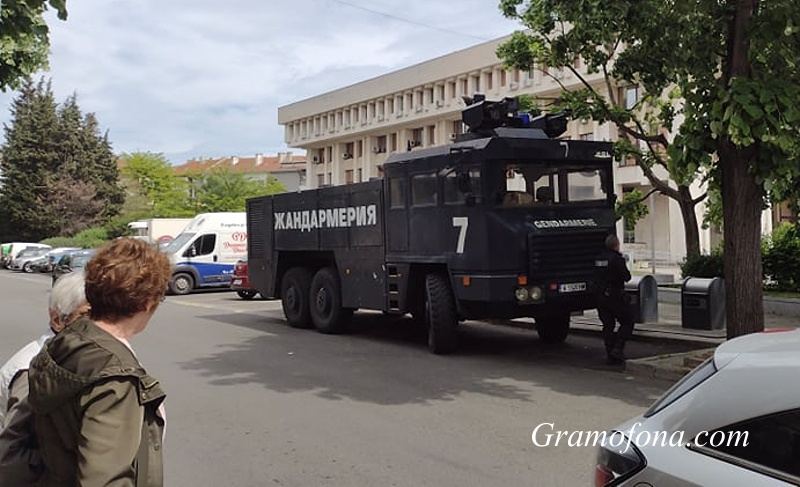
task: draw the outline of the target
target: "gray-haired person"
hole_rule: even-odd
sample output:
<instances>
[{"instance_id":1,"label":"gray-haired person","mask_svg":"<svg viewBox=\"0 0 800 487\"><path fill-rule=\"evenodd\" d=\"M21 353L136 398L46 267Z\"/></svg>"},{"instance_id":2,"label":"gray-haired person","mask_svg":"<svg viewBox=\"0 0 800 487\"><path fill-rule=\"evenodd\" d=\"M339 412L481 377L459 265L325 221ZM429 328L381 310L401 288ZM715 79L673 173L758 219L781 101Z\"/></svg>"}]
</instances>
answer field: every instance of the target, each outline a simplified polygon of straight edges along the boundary
<instances>
[{"instance_id":1,"label":"gray-haired person","mask_svg":"<svg viewBox=\"0 0 800 487\"><path fill-rule=\"evenodd\" d=\"M35 445L35 433L33 429L32 412L27 400L28 392L28 368L33 357L39 353L45 342L67 327L78 318L88 312L89 308L85 293L85 283L83 273L77 272L64 275L58 279L52 289L49 299L49 330L38 339L27 344L8 360L0 369L0 486L25 486L34 484L40 472L40 458Z\"/></svg>"},{"instance_id":2,"label":"gray-haired person","mask_svg":"<svg viewBox=\"0 0 800 487\"><path fill-rule=\"evenodd\" d=\"M619 239L613 234L605 238L605 248L595 260L596 294L598 314L603 326L603 334L608 361L612 363L621 363L625 361L624 350L625 342L631 337L634 327L634 320L630 304L630 297L625 293L624 284L631 279L631 274L627 268L625 259L619 251L620 245ZM617 320L620 324L619 331L615 332Z\"/></svg>"}]
</instances>

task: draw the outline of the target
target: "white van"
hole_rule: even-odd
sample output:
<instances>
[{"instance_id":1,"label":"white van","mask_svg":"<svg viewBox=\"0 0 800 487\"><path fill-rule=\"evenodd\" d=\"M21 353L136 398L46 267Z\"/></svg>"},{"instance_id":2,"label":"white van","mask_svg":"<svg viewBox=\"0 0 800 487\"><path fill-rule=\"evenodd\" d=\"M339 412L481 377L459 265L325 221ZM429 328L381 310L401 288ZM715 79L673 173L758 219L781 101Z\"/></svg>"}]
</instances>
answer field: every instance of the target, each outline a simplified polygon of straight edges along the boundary
<instances>
[{"instance_id":1,"label":"white van","mask_svg":"<svg viewBox=\"0 0 800 487\"><path fill-rule=\"evenodd\" d=\"M169 285L169 291L173 294L183 295L191 293L195 289L229 287L232 279L234 265L238 259L246 260L247 256L246 212L231 212L229 213L207 213L197 215L169 245L164 248L164 252L168 254L173 264L173 275Z\"/></svg>"}]
</instances>

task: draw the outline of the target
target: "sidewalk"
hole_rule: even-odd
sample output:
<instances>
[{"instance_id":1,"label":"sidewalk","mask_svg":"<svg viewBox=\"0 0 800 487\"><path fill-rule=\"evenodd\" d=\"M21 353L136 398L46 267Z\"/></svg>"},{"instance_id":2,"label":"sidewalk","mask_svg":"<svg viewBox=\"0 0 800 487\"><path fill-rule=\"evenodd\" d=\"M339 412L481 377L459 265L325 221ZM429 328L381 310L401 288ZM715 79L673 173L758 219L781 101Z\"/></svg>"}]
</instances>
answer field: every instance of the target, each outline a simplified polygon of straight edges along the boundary
<instances>
[{"instance_id":1,"label":"sidewalk","mask_svg":"<svg viewBox=\"0 0 800 487\"><path fill-rule=\"evenodd\" d=\"M651 323L636 323L632 341L665 339L690 341L697 343L699 348L690 352L628 360L625 365L625 373L633 375L676 381L712 355L716 346L726 341L726 329L707 330L684 328L681 324L681 307L680 303L659 302L658 311L658 321ZM572 329L600 333L602 327L596 311L587 311L582 315L572 317ZM765 313L765 329L786 328L800 328L800 316L790 316Z\"/></svg>"}]
</instances>

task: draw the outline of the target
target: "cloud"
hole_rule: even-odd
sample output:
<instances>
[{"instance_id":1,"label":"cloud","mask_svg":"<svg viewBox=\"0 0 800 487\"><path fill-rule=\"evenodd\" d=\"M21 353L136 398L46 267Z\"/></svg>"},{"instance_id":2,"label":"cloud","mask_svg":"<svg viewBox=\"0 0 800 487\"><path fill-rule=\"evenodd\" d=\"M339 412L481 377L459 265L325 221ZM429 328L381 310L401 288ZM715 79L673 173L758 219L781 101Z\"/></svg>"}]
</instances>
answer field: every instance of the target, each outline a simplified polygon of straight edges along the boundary
<instances>
[{"instance_id":1,"label":"cloud","mask_svg":"<svg viewBox=\"0 0 800 487\"><path fill-rule=\"evenodd\" d=\"M70 3L67 23L48 16L52 43L51 68L48 73L59 101L75 91L82 110L96 113L102 128L108 130L116 152L145 151L162 152L175 164L190 157L266 153L288 150L283 141L283 128L277 124L277 107L348 85L510 33L519 26L503 18L494 2L482 0L432 0L422 1L392 0L229 0L222 2L207 0L84 0ZM0 95L0 122L9 123L12 94Z\"/></svg>"}]
</instances>

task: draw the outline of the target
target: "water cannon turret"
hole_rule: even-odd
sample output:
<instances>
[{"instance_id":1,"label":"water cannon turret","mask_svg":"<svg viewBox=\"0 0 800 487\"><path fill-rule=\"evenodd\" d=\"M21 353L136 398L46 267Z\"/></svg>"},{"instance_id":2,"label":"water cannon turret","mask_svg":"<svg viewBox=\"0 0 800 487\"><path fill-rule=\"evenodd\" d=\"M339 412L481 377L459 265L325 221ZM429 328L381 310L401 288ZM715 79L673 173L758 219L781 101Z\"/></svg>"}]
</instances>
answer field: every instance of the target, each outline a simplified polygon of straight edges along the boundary
<instances>
[{"instance_id":1,"label":"water cannon turret","mask_svg":"<svg viewBox=\"0 0 800 487\"><path fill-rule=\"evenodd\" d=\"M552 138L556 138L563 134L567 130L568 118L568 114L564 112L553 114L543 114L534 118L530 123L530 128L537 128L543 130L548 137Z\"/></svg>"},{"instance_id":2,"label":"water cannon turret","mask_svg":"<svg viewBox=\"0 0 800 487\"><path fill-rule=\"evenodd\" d=\"M533 119L526 113L519 113L519 99L515 97L507 97L499 101L487 101L484 94L476 94L471 97L467 96L461 96L467 106L462 112L462 121L468 128L468 133L463 135L467 138L478 136L494 135L494 130L501 127L516 128L532 128L542 130L549 138L555 138L566 132L568 120L568 113L549 114L541 115Z\"/></svg>"}]
</instances>

